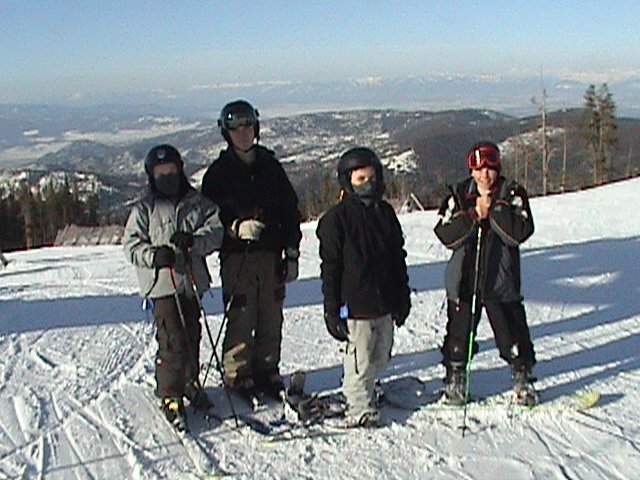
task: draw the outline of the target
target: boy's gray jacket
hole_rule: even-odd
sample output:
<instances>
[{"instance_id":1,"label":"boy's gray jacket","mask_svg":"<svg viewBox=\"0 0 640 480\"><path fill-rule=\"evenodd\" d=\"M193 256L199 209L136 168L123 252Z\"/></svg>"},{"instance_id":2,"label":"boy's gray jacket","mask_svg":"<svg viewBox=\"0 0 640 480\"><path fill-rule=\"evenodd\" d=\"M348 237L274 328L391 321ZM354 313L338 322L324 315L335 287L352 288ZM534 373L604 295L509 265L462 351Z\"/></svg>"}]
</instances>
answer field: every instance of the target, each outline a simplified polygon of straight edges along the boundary
<instances>
[{"instance_id":1,"label":"boy's gray jacket","mask_svg":"<svg viewBox=\"0 0 640 480\"><path fill-rule=\"evenodd\" d=\"M155 269L153 263L155 253L159 246L171 246L170 239L175 232L181 231L193 234L195 244L189 249L188 260L181 251L176 251L176 262L173 269L174 277L178 291L190 295L192 290L190 276L193 275L197 288L197 292L201 295L208 290L211 278L206 263L205 257L221 246L224 235L224 228L219 219L219 209L215 204L191 188L176 206L169 200L150 194L134 204L125 227L123 242L123 247L127 259L135 265L140 287L140 295L144 297L157 298L173 295L175 290L171 276L171 268Z\"/></svg>"}]
</instances>

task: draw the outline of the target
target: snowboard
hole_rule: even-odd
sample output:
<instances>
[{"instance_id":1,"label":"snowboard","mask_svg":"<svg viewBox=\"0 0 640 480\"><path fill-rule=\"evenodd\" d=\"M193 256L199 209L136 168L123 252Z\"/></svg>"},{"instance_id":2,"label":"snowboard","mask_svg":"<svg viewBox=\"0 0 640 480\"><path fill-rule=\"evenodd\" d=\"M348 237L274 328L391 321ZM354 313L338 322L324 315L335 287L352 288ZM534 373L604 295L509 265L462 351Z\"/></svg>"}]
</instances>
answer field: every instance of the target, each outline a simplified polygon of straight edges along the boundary
<instances>
[{"instance_id":1,"label":"snowboard","mask_svg":"<svg viewBox=\"0 0 640 480\"><path fill-rule=\"evenodd\" d=\"M521 405L514 403L510 400L510 393L498 396L491 397L472 398L467 405L467 409L472 412L476 410L506 409L511 411L525 413L564 411L576 411L578 412L588 410L596 406L600 400L601 394L600 390L588 389L562 395L550 400L545 400L543 395L541 395L541 401L536 405L531 406ZM464 409L464 405L450 405L439 399L438 401L426 407L427 410L439 411L456 410Z\"/></svg>"}]
</instances>

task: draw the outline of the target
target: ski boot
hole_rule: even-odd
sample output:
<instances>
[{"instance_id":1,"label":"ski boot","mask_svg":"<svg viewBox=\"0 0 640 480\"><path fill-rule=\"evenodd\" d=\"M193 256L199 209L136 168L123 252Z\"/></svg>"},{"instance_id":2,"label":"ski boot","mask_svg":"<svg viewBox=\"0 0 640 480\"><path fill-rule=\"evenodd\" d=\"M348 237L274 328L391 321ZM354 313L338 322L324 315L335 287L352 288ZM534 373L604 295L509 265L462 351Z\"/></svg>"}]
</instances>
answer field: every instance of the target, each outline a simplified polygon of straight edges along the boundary
<instances>
[{"instance_id":1,"label":"ski boot","mask_svg":"<svg viewBox=\"0 0 640 480\"><path fill-rule=\"evenodd\" d=\"M171 397L166 397L162 400L161 407L166 418L178 432L186 432L188 428L186 412L181 398Z\"/></svg>"},{"instance_id":2,"label":"ski boot","mask_svg":"<svg viewBox=\"0 0 640 480\"><path fill-rule=\"evenodd\" d=\"M185 396L189 402L190 406L191 406L196 410L200 410L205 411L213 407L213 405L207 396L203 388L202 388L197 380L193 380L185 385Z\"/></svg>"},{"instance_id":3,"label":"ski boot","mask_svg":"<svg viewBox=\"0 0 640 480\"><path fill-rule=\"evenodd\" d=\"M286 390L284 398L284 414L285 418L293 422L300 421L304 422L308 420L308 416L300 410L301 405L305 405L305 400L307 396L304 391L304 386L306 375L303 371L295 371L290 377L289 388Z\"/></svg>"},{"instance_id":4,"label":"ski boot","mask_svg":"<svg viewBox=\"0 0 640 480\"><path fill-rule=\"evenodd\" d=\"M376 380L374 384L373 391L373 404L377 407L379 407L385 403L385 394L384 389L383 389L379 380Z\"/></svg>"},{"instance_id":5,"label":"ski boot","mask_svg":"<svg viewBox=\"0 0 640 480\"><path fill-rule=\"evenodd\" d=\"M245 400L254 411L263 405L262 391L258 388L253 379L249 378L246 378L235 384L231 389Z\"/></svg>"},{"instance_id":6,"label":"ski boot","mask_svg":"<svg viewBox=\"0 0 640 480\"><path fill-rule=\"evenodd\" d=\"M535 379L531 374L530 368L525 366L520 368L514 368L512 372L513 394L513 400L515 404L531 407L539 404L540 402L539 394L535 390L533 383Z\"/></svg>"},{"instance_id":7,"label":"ski boot","mask_svg":"<svg viewBox=\"0 0 640 480\"><path fill-rule=\"evenodd\" d=\"M466 373L464 364L460 363L452 363L447 365L447 374L445 382L446 384L444 390L444 402L449 405L454 405L458 406L466 404L465 388L466 384Z\"/></svg>"},{"instance_id":8,"label":"ski boot","mask_svg":"<svg viewBox=\"0 0 640 480\"><path fill-rule=\"evenodd\" d=\"M347 420L346 424L347 428L378 428L384 425L379 411L375 410L370 410L372 411L367 411L358 417L347 415Z\"/></svg>"},{"instance_id":9,"label":"ski boot","mask_svg":"<svg viewBox=\"0 0 640 480\"><path fill-rule=\"evenodd\" d=\"M298 411L298 407L300 403L307 396L304 391L304 386L306 379L306 374L302 371L296 371L290 375L290 385L285 394L285 402L296 411Z\"/></svg>"},{"instance_id":10,"label":"ski boot","mask_svg":"<svg viewBox=\"0 0 640 480\"><path fill-rule=\"evenodd\" d=\"M298 370L291 374L290 379L290 385L287 391L287 396L294 397L301 397L305 396L304 388L306 380L306 375L304 371Z\"/></svg>"},{"instance_id":11,"label":"ski boot","mask_svg":"<svg viewBox=\"0 0 640 480\"><path fill-rule=\"evenodd\" d=\"M281 375L276 371L262 375L254 376L255 382L260 390L268 397L274 400L282 401L285 394L285 386Z\"/></svg>"}]
</instances>

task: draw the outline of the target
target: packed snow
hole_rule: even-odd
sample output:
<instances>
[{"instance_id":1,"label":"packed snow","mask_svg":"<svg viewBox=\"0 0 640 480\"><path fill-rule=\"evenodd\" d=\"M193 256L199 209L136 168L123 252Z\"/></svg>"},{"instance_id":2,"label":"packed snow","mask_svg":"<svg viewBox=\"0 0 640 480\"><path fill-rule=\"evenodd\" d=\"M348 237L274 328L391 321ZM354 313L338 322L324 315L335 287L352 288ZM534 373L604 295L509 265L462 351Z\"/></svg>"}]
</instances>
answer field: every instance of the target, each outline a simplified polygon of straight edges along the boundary
<instances>
[{"instance_id":1,"label":"packed snow","mask_svg":"<svg viewBox=\"0 0 640 480\"><path fill-rule=\"evenodd\" d=\"M5 254L11 263L0 271L0 478L77 479L187 479L225 472L234 478L331 479L339 478L546 479L632 479L640 472L640 285L640 216L636 210L640 178L580 192L531 200L537 232L522 248L525 304L539 361L534 370L543 402L549 405L577 391L598 390L603 394L597 406L583 412L559 408L515 412L502 404L486 408L468 408L466 434L462 435L463 410L422 408L412 411L383 409L389 424L380 429L312 430L316 435L275 442L230 420L221 423L193 420L193 436L178 437L160 413L153 395L154 326L141 307L133 266L128 264L119 246L49 248ZM449 252L437 242L432 230L437 218L434 211L405 214L400 217L406 238L413 308L406 325L396 331L394 356L385 375L385 383L408 376L419 378L429 396L443 386L439 349L445 329L443 274ZM314 222L303 226L301 278L288 287L281 372L307 371L310 392L338 388L342 367L339 346L324 329L318 251ZM486 317L479 328L480 352L472 363L472 391L477 396L508 397L510 385L509 367L499 359ZM214 337L223 318L217 255L208 258L215 281L203 304ZM227 408L217 372L208 377L205 388L221 412ZM212 348L204 335L201 359L208 360Z\"/></svg>"}]
</instances>

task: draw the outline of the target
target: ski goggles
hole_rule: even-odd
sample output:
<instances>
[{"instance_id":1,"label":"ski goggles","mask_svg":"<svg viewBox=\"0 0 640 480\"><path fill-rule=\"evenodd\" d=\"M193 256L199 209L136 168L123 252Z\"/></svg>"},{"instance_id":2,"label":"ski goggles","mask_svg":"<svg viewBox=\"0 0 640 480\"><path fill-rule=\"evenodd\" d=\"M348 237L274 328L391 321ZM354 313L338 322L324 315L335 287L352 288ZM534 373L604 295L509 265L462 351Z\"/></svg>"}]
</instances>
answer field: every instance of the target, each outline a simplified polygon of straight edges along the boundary
<instances>
[{"instance_id":1,"label":"ski goggles","mask_svg":"<svg viewBox=\"0 0 640 480\"><path fill-rule=\"evenodd\" d=\"M232 131L237 129L241 127L250 127L254 126L257 120L255 116L251 114L243 112L241 113L234 113L230 112L225 116L223 120L224 128Z\"/></svg>"},{"instance_id":2,"label":"ski goggles","mask_svg":"<svg viewBox=\"0 0 640 480\"><path fill-rule=\"evenodd\" d=\"M500 155L498 150L490 146L481 146L473 149L468 153L467 160L467 165L469 169L474 170L486 167L492 169L498 169L500 166Z\"/></svg>"}]
</instances>

